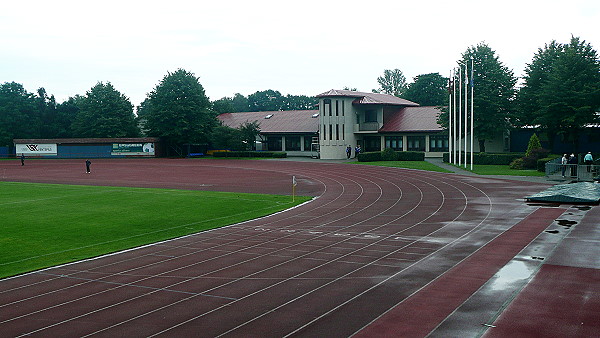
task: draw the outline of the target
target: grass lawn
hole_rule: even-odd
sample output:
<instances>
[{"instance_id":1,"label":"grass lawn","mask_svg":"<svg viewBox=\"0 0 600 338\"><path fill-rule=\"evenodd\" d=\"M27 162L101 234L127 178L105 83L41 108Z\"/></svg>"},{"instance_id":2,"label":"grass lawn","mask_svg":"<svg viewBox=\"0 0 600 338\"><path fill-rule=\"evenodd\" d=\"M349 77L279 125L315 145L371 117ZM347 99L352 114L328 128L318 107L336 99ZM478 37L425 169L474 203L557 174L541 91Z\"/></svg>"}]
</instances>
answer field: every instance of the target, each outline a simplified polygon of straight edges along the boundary
<instances>
[{"instance_id":1,"label":"grass lawn","mask_svg":"<svg viewBox=\"0 0 600 338\"><path fill-rule=\"evenodd\" d=\"M75 261L142 245L256 218L283 210L312 199L308 197L296 196L295 202L288 196L159 189L63 185L0 182L0 213L1 217L0 246L0 278L59 264Z\"/></svg>"},{"instance_id":2,"label":"grass lawn","mask_svg":"<svg viewBox=\"0 0 600 338\"><path fill-rule=\"evenodd\" d=\"M431 163L424 161L384 161L364 162L360 162L357 161L353 162L349 162L349 163L365 165L374 165L379 166L394 167L410 169L417 169L429 171L443 172L447 173L452 172L445 169L439 167Z\"/></svg>"},{"instance_id":3,"label":"grass lawn","mask_svg":"<svg viewBox=\"0 0 600 338\"><path fill-rule=\"evenodd\" d=\"M522 176L545 176L545 172L540 172L536 170L522 170L512 169L507 165L474 165L472 172L481 175L499 175ZM470 168L470 165L467 167Z\"/></svg>"}]
</instances>

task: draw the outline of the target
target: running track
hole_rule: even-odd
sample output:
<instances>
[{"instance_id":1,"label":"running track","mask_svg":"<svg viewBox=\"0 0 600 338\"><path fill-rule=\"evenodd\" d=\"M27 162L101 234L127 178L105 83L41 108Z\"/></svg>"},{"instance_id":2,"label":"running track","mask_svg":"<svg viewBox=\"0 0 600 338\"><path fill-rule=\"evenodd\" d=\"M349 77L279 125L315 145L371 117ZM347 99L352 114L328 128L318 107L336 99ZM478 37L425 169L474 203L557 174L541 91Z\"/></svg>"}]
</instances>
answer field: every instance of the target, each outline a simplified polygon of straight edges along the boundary
<instances>
[{"instance_id":1,"label":"running track","mask_svg":"<svg viewBox=\"0 0 600 338\"><path fill-rule=\"evenodd\" d=\"M525 320L520 331L510 331L520 311L536 307L536 292L524 287L530 280L544 288L544 279L536 279L536 271L552 277L555 265L544 264L542 256L561 250L562 236L547 231L562 217L584 218L586 211L563 206L543 207L524 203L522 197L545 189L548 185L486 178L377 167L317 162L153 159L149 160L93 160L91 176L84 174L83 160L28 161L22 169L16 161L0 162L3 180L58 183L131 186L290 194L293 174L298 180L297 194L317 196L311 203L269 217L90 260L62 266L0 281L0 331L2 336L207 336L273 337L294 336L362 337L377 336L477 336L482 334L536 332L530 324L542 326L541 321ZM509 266L521 262L529 267L530 275L500 283ZM578 280L598 282L598 270L572 267L571 276L586 270ZM582 323L583 332L598 333L598 324ZM598 296L589 296L592 311L598 312ZM522 289L533 301L525 297L512 302Z\"/></svg>"}]
</instances>

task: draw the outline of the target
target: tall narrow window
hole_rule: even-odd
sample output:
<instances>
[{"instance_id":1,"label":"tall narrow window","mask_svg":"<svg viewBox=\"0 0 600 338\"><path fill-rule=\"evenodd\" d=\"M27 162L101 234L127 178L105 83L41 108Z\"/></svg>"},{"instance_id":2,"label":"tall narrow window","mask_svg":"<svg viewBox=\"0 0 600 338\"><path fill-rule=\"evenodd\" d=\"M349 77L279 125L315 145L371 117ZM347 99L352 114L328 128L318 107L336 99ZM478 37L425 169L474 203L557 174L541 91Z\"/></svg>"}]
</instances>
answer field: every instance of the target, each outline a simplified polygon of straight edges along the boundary
<instances>
[{"instance_id":1,"label":"tall narrow window","mask_svg":"<svg viewBox=\"0 0 600 338\"><path fill-rule=\"evenodd\" d=\"M335 116L339 116L339 100L336 100L335 103L336 103L335 108Z\"/></svg>"},{"instance_id":2,"label":"tall narrow window","mask_svg":"<svg viewBox=\"0 0 600 338\"><path fill-rule=\"evenodd\" d=\"M343 100L342 99L341 106L341 115L344 116L345 112L345 105Z\"/></svg>"},{"instance_id":3,"label":"tall narrow window","mask_svg":"<svg viewBox=\"0 0 600 338\"><path fill-rule=\"evenodd\" d=\"M340 139L339 134L339 124L336 124L336 140L339 140Z\"/></svg>"},{"instance_id":4,"label":"tall narrow window","mask_svg":"<svg viewBox=\"0 0 600 338\"><path fill-rule=\"evenodd\" d=\"M325 99L323 100L324 106L323 114L324 116L327 114L330 116L332 116L332 110L331 103L331 99Z\"/></svg>"},{"instance_id":5,"label":"tall narrow window","mask_svg":"<svg viewBox=\"0 0 600 338\"><path fill-rule=\"evenodd\" d=\"M345 140L345 124L342 124L342 140Z\"/></svg>"},{"instance_id":6,"label":"tall narrow window","mask_svg":"<svg viewBox=\"0 0 600 338\"><path fill-rule=\"evenodd\" d=\"M333 135L332 130L333 132L333 127L330 123L329 128L329 140L332 140L333 139Z\"/></svg>"}]
</instances>

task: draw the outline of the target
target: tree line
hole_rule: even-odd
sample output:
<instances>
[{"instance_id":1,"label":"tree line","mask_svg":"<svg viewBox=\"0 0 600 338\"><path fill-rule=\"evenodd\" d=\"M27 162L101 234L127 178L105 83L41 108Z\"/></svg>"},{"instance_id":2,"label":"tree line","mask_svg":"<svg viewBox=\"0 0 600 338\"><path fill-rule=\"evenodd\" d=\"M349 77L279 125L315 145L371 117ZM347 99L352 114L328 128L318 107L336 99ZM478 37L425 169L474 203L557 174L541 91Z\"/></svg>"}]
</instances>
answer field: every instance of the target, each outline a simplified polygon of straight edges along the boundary
<instances>
[{"instance_id":1,"label":"tree line","mask_svg":"<svg viewBox=\"0 0 600 338\"><path fill-rule=\"evenodd\" d=\"M210 102L197 76L183 69L179 69L163 78L136 109L136 115L131 101L110 83L99 82L84 95L76 95L61 103L57 103L54 97L41 88L35 93L28 93L21 84L10 82L0 84L0 146L10 146L14 138L128 137L147 136L161 137L168 145L186 144L206 144L242 148L251 143L249 139L259 131L259 125L250 123L236 130L220 125L216 116L221 113L252 111L316 110L318 102L315 96L283 95L277 90L258 91L246 97L238 93ZM575 143L587 125L600 122L600 64L597 53L590 44L577 37L572 37L569 43L550 42L536 52L531 62L527 65L520 86L513 72L501 62L495 51L484 43L469 47L457 62L461 66L473 61L473 72L475 123L475 134L481 143L513 127L535 126L551 140L557 135ZM399 69L387 70L377 80L380 87L372 91L397 96L427 106L447 106L449 101L449 78L436 73L417 75L410 84ZM438 123L448 126L447 108L443 108Z\"/></svg>"},{"instance_id":2,"label":"tree line","mask_svg":"<svg viewBox=\"0 0 600 338\"><path fill-rule=\"evenodd\" d=\"M503 64L494 50L485 43L480 43L467 49L457 61L457 67L464 70L465 65L470 69L471 59L473 63L473 78L463 87L474 86L474 134L479 140L480 148L485 153L485 142L510 129L528 126L536 128L538 133L542 134L552 149L554 140L559 137L566 143L571 143L574 152L578 150L580 135L598 132L590 130L588 126L600 123L600 62L597 51L590 44L578 37L572 37L568 43L560 43L553 40L535 53L531 62L526 65L525 74L521 79L515 77L513 71ZM438 122L446 128L448 127L449 82L457 85L459 78L451 79L436 73L416 76L409 85L400 69L385 70L377 80L380 87L372 91L397 96L424 105L443 106Z\"/></svg>"}]
</instances>

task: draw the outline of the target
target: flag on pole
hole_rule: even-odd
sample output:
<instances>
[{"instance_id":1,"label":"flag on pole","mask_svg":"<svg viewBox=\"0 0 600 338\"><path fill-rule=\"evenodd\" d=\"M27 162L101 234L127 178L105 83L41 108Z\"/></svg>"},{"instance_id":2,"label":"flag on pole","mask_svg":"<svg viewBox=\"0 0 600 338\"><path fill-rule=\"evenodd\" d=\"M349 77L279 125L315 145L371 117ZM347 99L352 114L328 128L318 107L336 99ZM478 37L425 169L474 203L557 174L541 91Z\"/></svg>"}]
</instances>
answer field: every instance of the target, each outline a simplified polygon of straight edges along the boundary
<instances>
[{"instance_id":1,"label":"flag on pole","mask_svg":"<svg viewBox=\"0 0 600 338\"><path fill-rule=\"evenodd\" d=\"M292 179L293 186L297 186L297 183L296 178L297 177L293 176L293 181Z\"/></svg>"}]
</instances>

